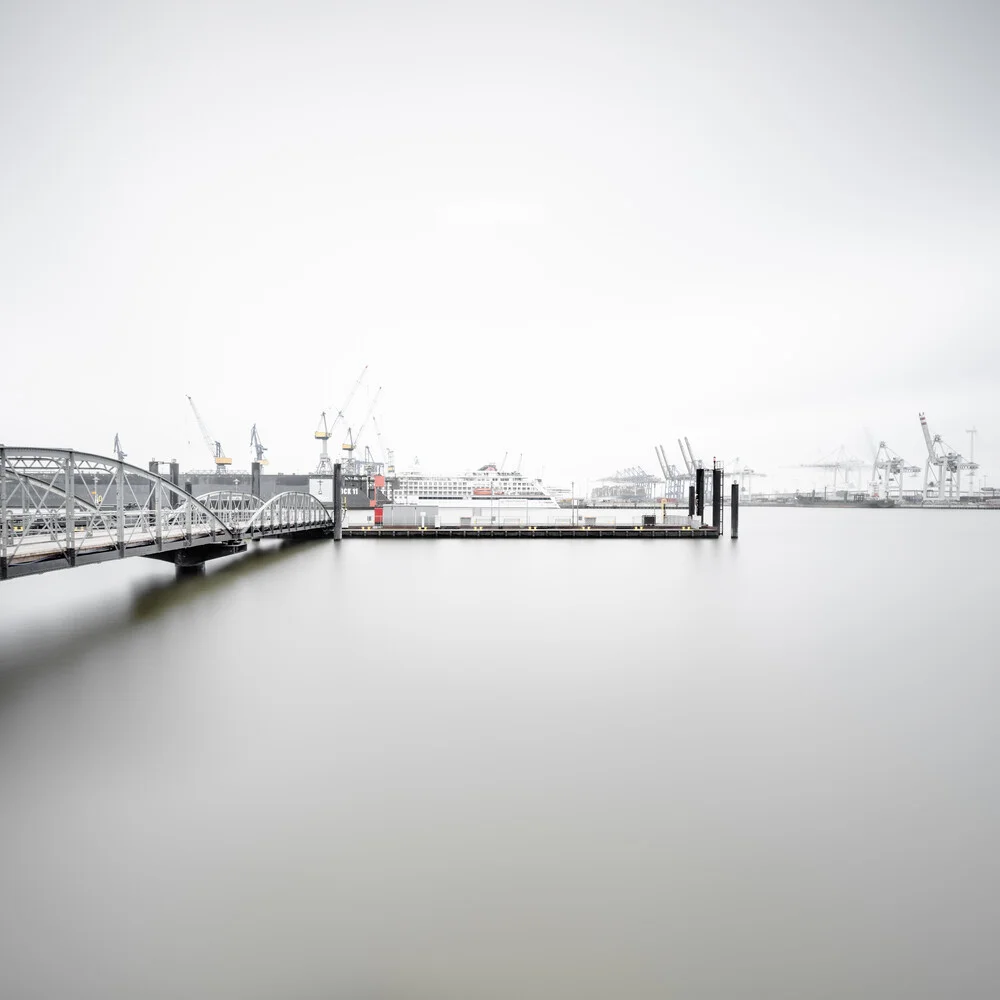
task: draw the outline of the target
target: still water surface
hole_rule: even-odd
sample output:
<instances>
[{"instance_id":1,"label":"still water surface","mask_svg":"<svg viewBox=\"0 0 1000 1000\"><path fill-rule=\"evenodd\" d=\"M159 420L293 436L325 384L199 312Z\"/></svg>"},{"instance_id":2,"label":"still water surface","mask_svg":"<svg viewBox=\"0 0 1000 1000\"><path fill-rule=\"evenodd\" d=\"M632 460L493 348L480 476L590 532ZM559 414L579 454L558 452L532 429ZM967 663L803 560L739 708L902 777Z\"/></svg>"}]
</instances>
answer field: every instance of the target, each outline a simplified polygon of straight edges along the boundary
<instances>
[{"instance_id":1,"label":"still water surface","mask_svg":"<svg viewBox=\"0 0 1000 1000\"><path fill-rule=\"evenodd\" d=\"M744 510L741 541L320 542L213 565L206 578L175 585L171 568L137 559L5 583L0 594L0 996L15 998L571 998L982 998L1000 995L1000 949L998 650L994 580L1000 554L1000 515L993 512Z\"/></svg>"}]
</instances>

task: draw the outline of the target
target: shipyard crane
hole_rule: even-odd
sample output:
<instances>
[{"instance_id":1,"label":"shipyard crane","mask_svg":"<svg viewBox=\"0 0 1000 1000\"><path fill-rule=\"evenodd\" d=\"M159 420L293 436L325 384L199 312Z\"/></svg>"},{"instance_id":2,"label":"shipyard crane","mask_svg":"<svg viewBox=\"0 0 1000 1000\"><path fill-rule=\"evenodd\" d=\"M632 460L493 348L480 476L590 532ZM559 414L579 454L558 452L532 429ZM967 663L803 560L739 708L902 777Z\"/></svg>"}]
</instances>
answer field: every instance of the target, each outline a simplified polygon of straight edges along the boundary
<instances>
[{"instance_id":1,"label":"shipyard crane","mask_svg":"<svg viewBox=\"0 0 1000 1000\"><path fill-rule=\"evenodd\" d=\"M121 462L126 458L126 453L123 451L118 433L115 434L115 435L113 448L118 461Z\"/></svg>"},{"instance_id":2,"label":"shipyard crane","mask_svg":"<svg viewBox=\"0 0 1000 1000\"><path fill-rule=\"evenodd\" d=\"M965 460L962 455L945 443L939 434L931 435L924 413L920 413L919 417L927 451L924 473L923 498L924 502L932 499L939 503L961 500L961 470L975 471L978 467L977 462Z\"/></svg>"},{"instance_id":3,"label":"shipyard crane","mask_svg":"<svg viewBox=\"0 0 1000 1000\"><path fill-rule=\"evenodd\" d=\"M191 396L187 395L188 399L204 441L213 459L217 471L224 471L224 467L232 465L232 459L225 456L221 443L212 437Z\"/></svg>"},{"instance_id":4,"label":"shipyard crane","mask_svg":"<svg viewBox=\"0 0 1000 1000\"><path fill-rule=\"evenodd\" d=\"M374 414L372 416L373 426L375 430L380 449L383 453L386 465L386 475L394 475L395 471L393 450L384 445L381 430Z\"/></svg>"},{"instance_id":5,"label":"shipyard crane","mask_svg":"<svg viewBox=\"0 0 1000 1000\"><path fill-rule=\"evenodd\" d=\"M321 413L319 424L314 434L314 438L321 441L321 455L316 471L316 475L333 475L333 467L328 452L328 442L332 436L334 430L340 421L344 419L344 415L357 391L360 387L367 371L366 364L353 386L343 406L338 409L337 414L332 423L328 425L326 416L327 410ZM332 405L326 409L332 410Z\"/></svg>"},{"instance_id":6,"label":"shipyard crane","mask_svg":"<svg viewBox=\"0 0 1000 1000\"><path fill-rule=\"evenodd\" d=\"M353 453L368 422L371 418L382 389L383 388L379 387L372 399L368 410L356 434L353 434L351 428L348 428L347 439L342 446L342 450L347 453L347 466L353 471L354 460Z\"/></svg>"},{"instance_id":7,"label":"shipyard crane","mask_svg":"<svg viewBox=\"0 0 1000 1000\"><path fill-rule=\"evenodd\" d=\"M264 457L264 453L269 449L263 446L259 437L256 424L254 424L251 430L250 446L253 450L255 461L262 465L268 464L268 460Z\"/></svg>"}]
</instances>

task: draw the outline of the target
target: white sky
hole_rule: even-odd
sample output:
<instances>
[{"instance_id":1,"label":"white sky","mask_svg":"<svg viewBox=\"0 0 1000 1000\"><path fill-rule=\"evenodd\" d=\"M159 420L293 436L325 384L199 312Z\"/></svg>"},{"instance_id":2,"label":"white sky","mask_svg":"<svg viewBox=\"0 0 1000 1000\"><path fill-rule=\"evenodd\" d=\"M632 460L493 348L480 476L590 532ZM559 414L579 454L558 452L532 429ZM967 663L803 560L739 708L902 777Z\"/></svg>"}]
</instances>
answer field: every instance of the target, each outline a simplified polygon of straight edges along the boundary
<instances>
[{"instance_id":1,"label":"white sky","mask_svg":"<svg viewBox=\"0 0 1000 1000\"><path fill-rule=\"evenodd\" d=\"M548 3L32 3L0 3L0 178L4 221L0 230L0 441L109 452L117 430L132 461L178 457L186 467L209 464L184 396L189 392L237 465L248 462L249 425L257 421L275 471L310 471L317 460L313 435L321 408L342 402L363 364L383 394L378 413L398 463L454 472L503 458L560 486L637 464L658 472L652 444L662 442L679 465L675 438L687 433L701 458L740 459L770 473L769 486L823 484L823 474L788 468L838 449L869 456L865 427L916 464L924 458L917 413L966 453L970 426L982 431L975 448L993 484L1000 485L1000 255L999 4L982 2Z\"/></svg>"}]
</instances>

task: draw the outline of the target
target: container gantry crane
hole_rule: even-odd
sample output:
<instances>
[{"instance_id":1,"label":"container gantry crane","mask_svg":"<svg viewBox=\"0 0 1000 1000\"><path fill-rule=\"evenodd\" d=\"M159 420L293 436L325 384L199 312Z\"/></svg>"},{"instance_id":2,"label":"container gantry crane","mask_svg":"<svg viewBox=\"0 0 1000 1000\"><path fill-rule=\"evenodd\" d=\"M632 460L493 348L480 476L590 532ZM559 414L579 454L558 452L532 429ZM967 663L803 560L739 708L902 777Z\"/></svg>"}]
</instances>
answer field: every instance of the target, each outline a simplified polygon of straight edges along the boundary
<instances>
[{"instance_id":1,"label":"container gantry crane","mask_svg":"<svg viewBox=\"0 0 1000 1000\"><path fill-rule=\"evenodd\" d=\"M738 479L739 489L740 493L746 495L746 502L752 502L752 486L754 477L763 478L767 478L767 474L756 470L746 465L740 467L737 460L734 464L732 475Z\"/></svg>"},{"instance_id":2,"label":"container gantry crane","mask_svg":"<svg viewBox=\"0 0 1000 1000\"><path fill-rule=\"evenodd\" d=\"M961 474L962 470L975 471L979 465L972 461L966 461L963 456L944 442L939 434L931 435L924 413L920 413L919 417L927 451L924 473L923 498L924 502L932 500L939 503L958 502L961 498Z\"/></svg>"},{"instance_id":3,"label":"container gantry crane","mask_svg":"<svg viewBox=\"0 0 1000 1000\"><path fill-rule=\"evenodd\" d=\"M850 477L852 472L857 475L858 480L862 479L861 470L867 468L867 464L859 459L848 456L845 447L841 446L835 457L830 460L821 460L817 462L800 464L799 468L819 469L833 472L833 488L836 492L838 474L842 471L844 475L843 489L848 490L852 488Z\"/></svg>"},{"instance_id":4,"label":"container gantry crane","mask_svg":"<svg viewBox=\"0 0 1000 1000\"><path fill-rule=\"evenodd\" d=\"M903 478L907 475L917 475L920 471L918 466L907 465L902 457L887 446L886 441L880 441L874 456L872 472L872 494L875 499L887 499L892 498L894 491L899 502L903 501Z\"/></svg>"},{"instance_id":5,"label":"container gantry crane","mask_svg":"<svg viewBox=\"0 0 1000 1000\"><path fill-rule=\"evenodd\" d=\"M338 411L332 423L328 425L325 410L321 413L320 422L314 434L314 438L321 441L321 455L316 471L316 475L333 475L333 466L328 453L328 443L336 427L344 418L344 414L364 379L368 367L366 364L353 386L344 404Z\"/></svg>"},{"instance_id":6,"label":"container gantry crane","mask_svg":"<svg viewBox=\"0 0 1000 1000\"><path fill-rule=\"evenodd\" d=\"M268 464L268 460L264 457L264 453L269 449L262 445L257 429L257 425L253 424L251 431L250 446L253 450L254 460L262 465Z\"/></svg>"},{"instance_id":7,"label":"container gantry crane","mask_svg":"<svg viewBox=\"0 0 1000 1000\"><path fill-rule=\"evenodd\" d=\"M665 481L665 498L680 503L686 499L686 489L691 480L690 473L681 473L677 467L668 461L663 444L653 446ZM687 467L687 458L682 449L682 454Z\"/></svg>"},{"instance_id":8,"label":"container gantry crane","mask_svg":"<svg viewBox=\"0 0 1000 1000\"><path fill-rule=\"evenodd\" d=\"M187 397L206 445L213 459L217 471L225 471L225 467L230 466L232 462L231 458L225 456L221 443L212 437L191 396Z\"/></svg>"},{"instance_id":9,"label":"container gantry crane","mask_svg":"<svg viewBox=\"0 0 1000 1000\"><path fill-rule=\"evenodd\" d=\"M113 448L118 461L121 462L126 458L126 453L123 451L118 433L115 434L115 435Z\"/></svg>"}]
</instances>

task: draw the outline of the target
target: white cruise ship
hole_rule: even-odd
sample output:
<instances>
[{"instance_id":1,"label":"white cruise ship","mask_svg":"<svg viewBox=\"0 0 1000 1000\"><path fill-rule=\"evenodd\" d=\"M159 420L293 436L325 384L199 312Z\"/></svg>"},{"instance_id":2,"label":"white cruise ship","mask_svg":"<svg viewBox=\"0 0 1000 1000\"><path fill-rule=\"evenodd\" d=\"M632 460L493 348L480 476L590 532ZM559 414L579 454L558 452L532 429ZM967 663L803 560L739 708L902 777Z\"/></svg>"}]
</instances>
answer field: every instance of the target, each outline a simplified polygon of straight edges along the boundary
<instances>
[{"instance_id":1,"label":"white cruise ship","mask_svg":"<svg viewBox=\"0 0 1000 1000\"><path fill-rule=\"evenodd\" d=\"M466 507L474 505L526 508L555 508L559 505L538 479L527 478L517 471L507 472L499 470L494 464L487 464L473 472L458 476L439 476L426 474L419 470L402 471L386 482L386 496L395 504L422 504L446 507Z\"/></svg>"}]
</instances>

